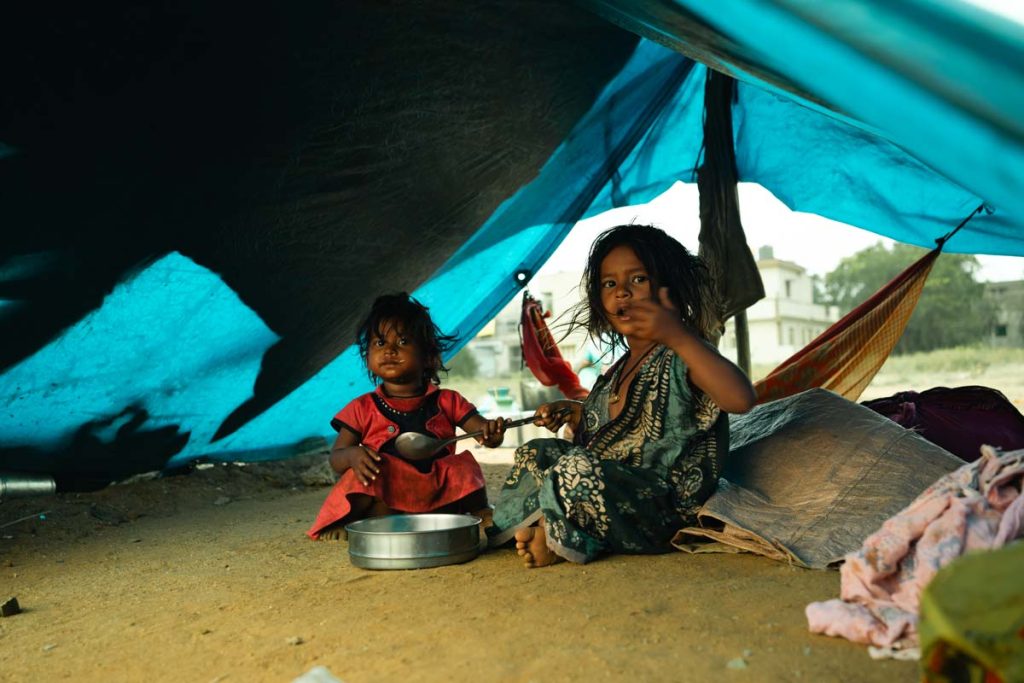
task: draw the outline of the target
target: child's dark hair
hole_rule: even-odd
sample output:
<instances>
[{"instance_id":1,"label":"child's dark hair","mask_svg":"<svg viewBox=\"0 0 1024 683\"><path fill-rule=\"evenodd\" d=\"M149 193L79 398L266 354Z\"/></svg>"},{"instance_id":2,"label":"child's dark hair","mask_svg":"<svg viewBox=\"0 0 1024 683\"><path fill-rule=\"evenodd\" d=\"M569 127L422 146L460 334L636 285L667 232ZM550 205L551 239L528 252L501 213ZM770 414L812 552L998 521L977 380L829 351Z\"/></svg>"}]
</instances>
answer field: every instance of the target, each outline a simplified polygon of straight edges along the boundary
<instances>
[{"instance_id":1,"label":"child's dark hair","mask_svg":"<svg viewBox=\"0 0 1024 683\"><path fill-rule=\"evenodd\" d=\"M601 265L606 256L616 247L624 245L631 247L646 269L651 281L652 292L656 295L660 287L668 287L671 303L680 311L681 319L706 339L711 339L716 319L713 313L714 287L704 261L662 230L649 225L621 225L605 230L593 243L580 287L585 298L573 313L570 328L585 327L592 339L621 347L626 346L622 336L614 331L601 302Z\"/></svg>"},{"instance_id":2,"label":"child's dark hair","mask_svg":"<svg viewBox=\"0 0 1024 683\"><path fill-rule=\"evenodd\" d=\"M357 330L356 340L363 363L367 365L369 344L372 337L384 337L383 324L393 322L400 328L401 332L415 343L423 356L423 375L424 383L440 384L439 373L449 371L443 364L442 355L454 347L458 337L443 334L430 317L428 309L405 292L383 295L375 300L369 313ZM370 379L376 382L376 377L369 372Z\"/></svg>"}]
</instances>

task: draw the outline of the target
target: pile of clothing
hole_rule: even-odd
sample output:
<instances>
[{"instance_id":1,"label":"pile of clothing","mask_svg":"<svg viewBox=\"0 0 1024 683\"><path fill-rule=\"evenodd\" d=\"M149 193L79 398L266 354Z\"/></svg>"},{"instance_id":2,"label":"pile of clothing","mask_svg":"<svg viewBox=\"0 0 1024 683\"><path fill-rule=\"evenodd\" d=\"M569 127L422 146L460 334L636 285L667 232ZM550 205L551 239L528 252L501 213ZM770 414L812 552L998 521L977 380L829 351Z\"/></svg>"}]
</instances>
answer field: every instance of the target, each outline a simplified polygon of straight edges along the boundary
<instances>
[{"instance_id":1,"label":"pile of clothing","mask_svg":"<svg viewBox=\"0 0 1024 683\"><path fill-rule=\"evenodd\" d=\"M807 605L806 613L811 631L844 638L873 646L872 654L876 656L917 655L919 606L923 590L941 569L967 553L999 549L1024 534L1024 449L1005 453L984 445L981 458L942 477L903 510L885 522L879 530L867 538L860 549L848 555L841 569L841 598Z\"/></svg>"}]
</instances>

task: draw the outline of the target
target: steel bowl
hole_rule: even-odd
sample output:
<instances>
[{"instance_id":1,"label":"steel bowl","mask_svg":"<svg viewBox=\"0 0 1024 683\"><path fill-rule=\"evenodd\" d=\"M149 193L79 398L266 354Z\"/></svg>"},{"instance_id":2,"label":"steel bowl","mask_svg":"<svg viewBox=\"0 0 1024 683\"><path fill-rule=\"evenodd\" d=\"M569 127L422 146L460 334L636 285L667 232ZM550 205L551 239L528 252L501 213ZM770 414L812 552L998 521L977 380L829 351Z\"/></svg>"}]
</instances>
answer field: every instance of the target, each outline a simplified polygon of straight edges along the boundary
<instances>
[{"instance_id":1,"label":"steel bowl","mask_svg":"<svg viewBox=\"0 0 1024 683\"><path fill-rule=\"evenodd\" d=\"M481 550L480 525L482 520L477 516L461 514L403 514L364 519L346 525L350 561L355 566L366 569L413 569L434 567L465 562L475 558Z\"/></svg>"}]
</instances>

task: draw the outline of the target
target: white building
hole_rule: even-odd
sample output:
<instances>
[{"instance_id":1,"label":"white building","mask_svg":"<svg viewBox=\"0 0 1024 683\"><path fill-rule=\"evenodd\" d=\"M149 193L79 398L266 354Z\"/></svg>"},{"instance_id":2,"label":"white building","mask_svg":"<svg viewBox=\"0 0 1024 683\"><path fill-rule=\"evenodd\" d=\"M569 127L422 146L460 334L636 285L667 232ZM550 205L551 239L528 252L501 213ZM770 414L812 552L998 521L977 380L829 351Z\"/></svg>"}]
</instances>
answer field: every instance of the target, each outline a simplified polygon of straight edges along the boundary
<instances>
[{"instance_id":1,"label":"white building","mask_svg":"<svg viewBox=\"0 0 1024 683\"><path fill-rule=\"evenodd\" d=\"M840 318L838 308L814 303L813 281L804 268L795 263L774 258L772 247L766 246L760 249L757 264L765 289L765 297L746 310L747 314L752 365L779 364L804 347ZM720 347L724 355L736 360L736 339L733 323L729 320Z\"/></svg>"},{"instance_id":2,"label":"white building","mask_svg":"<svg viewBox=\"0 0 1024 683\"><path fill-rule=\"evenodd\" d=\"M518 374L522 366L519 328L522 302L522 296L518 295L491 320L466 347L473 355L478 365L480 377L494 377ZM579 290L581 273L558 272L534 277L526 288L532 296L541 302L545 311L550 311L552 316L546 320L563 357L575 368L579 361L580 350L587 339L585 332L578 330L566 337L566 329L572 313L571 309L582 300Z\"/></svg>"},{"instance_id":3,"label":"white building","mask_svg":"<svg viewBox=\"0 0 1024 683\"><path fill-rule=\"evenodd\" d=\"M813 281L803 267L791 262L775 259L771 247L762 247L757 265L764 283L766 297L747 310L752 364L762 365L779 363L806 345L839 318L838 308L813 303ZM519 331L521 296L517 296L466 346L478 363L481 378L519 374L522 364ZM560 272L536 277L530 283L528 289L553 315L547 320L563 356L574 368L578 366L587 335L579 330L565 338L564 325L570 320L572 307L581 302L580 273ZM724 355L736 360L736 341L731 320L727 325L720 347Z\"/></svg>"},{"instance_id":4,"label":"white building","mask_svg":"<svg viewBox=\"0 0 1024 683\"><path fill-rule=\"evenodd\" d=\"M985 285L984 297L995 305L995 318L989 340L990 345L996 347L1024 347L1024 281L990 282Z\"/></svg>"}]
</instances>

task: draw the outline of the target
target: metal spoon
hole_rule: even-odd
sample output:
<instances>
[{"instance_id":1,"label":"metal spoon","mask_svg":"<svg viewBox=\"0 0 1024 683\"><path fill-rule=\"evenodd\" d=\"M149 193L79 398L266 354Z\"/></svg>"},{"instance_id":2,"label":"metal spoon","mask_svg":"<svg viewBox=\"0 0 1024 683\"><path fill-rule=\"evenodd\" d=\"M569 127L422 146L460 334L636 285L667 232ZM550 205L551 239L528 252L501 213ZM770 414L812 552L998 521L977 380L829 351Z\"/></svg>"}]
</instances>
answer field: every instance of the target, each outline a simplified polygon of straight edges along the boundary
<instances>
[{"instance_id":1,"label":"metal spoon","mask_svg":"<svg viewBox=\"0 0 1024 683\"><path fill-rule=\"evenodd\" d=\"M449 444L467 438L472 438L483 435L483 429L444 439L438 439L418 432L405 432L396 437L395 446L398 452L405 458L411 460L420 460L430 457ZM505 422L505 429L516 427L532 423L537 420L538 416L534 415L525 418ZM552 415L561 415L569 412L569 409L554 412Z\"/></svg>"}]
</instances>

